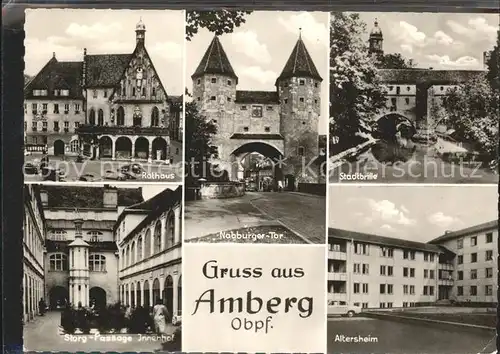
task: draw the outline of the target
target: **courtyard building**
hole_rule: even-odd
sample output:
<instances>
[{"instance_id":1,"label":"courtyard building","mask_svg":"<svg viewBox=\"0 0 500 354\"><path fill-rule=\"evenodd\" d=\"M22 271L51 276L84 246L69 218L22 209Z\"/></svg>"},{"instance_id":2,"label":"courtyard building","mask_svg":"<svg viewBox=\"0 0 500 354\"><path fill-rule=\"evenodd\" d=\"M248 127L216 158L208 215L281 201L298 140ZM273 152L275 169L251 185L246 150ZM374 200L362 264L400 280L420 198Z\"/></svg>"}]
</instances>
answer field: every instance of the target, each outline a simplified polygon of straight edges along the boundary
<instances>
[{"instance_id":1,"label":"courtyard building","mask_svg":"<svg viewBox=\"0 0 500 354\"><path fill-rule=\"evenodd\" d=\"M24 185L24 207L23 230L23 267L24 271L23 280L23 293L22 297L23 307L23 321L26 322L35 318L39 313L39 302L41 298L45 299L45 266L44 262L46 227L46 222L43 211L39 192L36 185Z\"/></svg>"},{"instance_id":2,"label":"courtyard building","mask_svg":"<svg viewBox=\"0 0 500 354\"><path fill-rule=\"evenodd\" d=\"M179 187L175 190L166 189L149 200L125 208L121 211L113 231L119 247L120 261L119 267L120 299L122 303L133 307L137 306L152 307L160 298L172 316L181 316L182 296L182 274L181 269L182 247L182 214L181 210L182 188Z\"/></svg>"},{"instance_id":3,"label":"courtyard building","mask_svg":"<svg viewBox=\"0 0 500 354\"><path fill-rule=\"evenodd\" d=\"M380 308L409 307L452 302L465 302L483 305L496 305L497 280L497 268L494 263L498 256L497 242L498 234L498 220L465 229L448 233L427 243L423 243L333 228L329 228L328 255L328 279L327 284L328 300L357 305L366 308Z\"/></svg>"},{"instance_id":4,"label":"courtyard building","mask_svg":"<svg viewBox=\"0 0 500 354\"><path fill-rule=\"evenodd\" d=\"M143 201L141 188L129 189L124 188L120 189L107 186L101 187L68 187L50 186L44 185L39 191L47 226L45 265L45 288L47 296L47 303L50 309L57 309L68 303L76 306L80 301L84 307L94 303L98 306L104 306L115 303L119 300L118 287L118 268L119 258L118 249L114 238L113 229L120 209Z\"/></svg>"},{"instance_id":5,"label":"courtyard building","mask_svg":"<svg viewBox=\"0 0 500 354\"><path fill-rule=\"evenodd\" d=\"M209 45L197 68L191 76L193 84L193 99L202 114L216 125L218 130L213 140L213 144L218 147L218 164L228 172L230 180L242 180L245 176L244 166L249 164L242 161L253 153L258 153L268 159L284 162L276 165L274 173L276 179L283 180L286 187L293 189L298 182L307 182L318 183L321 177L302 168L313 160L312 168L318 170L315 160L320 160L318 125L321 109L321 85L322 79L300 35L281 73L275 80L275 91L265 91L238 90L239 79L219 39L216 35Z\"/></svg>"},{"instance_id":6,"label":"courtyard building","mask_svg":"<svg viewBox=\"0 0 500 354\"><path fill-rule=\"evenodd\" d=\"M83 60L78 62L57 61L56 52L51 59L25 87L25 147L28 152L44 151L57 156L82 154L94 159L99 159L177 162L182 160L182 96L172 96L167 93L160 79L146 48L146 26L140 21L136 26L136 46L132 53L124 54L92 54L83 49Z\"/></svg>"}]
</instances>

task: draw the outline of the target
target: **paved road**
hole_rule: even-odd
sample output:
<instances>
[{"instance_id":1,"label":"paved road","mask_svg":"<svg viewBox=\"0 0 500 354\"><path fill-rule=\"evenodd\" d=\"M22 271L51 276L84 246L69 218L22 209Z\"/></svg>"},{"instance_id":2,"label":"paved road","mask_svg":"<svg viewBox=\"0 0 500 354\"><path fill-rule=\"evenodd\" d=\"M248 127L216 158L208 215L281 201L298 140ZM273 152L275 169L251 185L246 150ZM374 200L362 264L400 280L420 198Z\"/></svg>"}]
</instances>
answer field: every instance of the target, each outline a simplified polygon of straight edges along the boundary
<instances>
[{"instance_id":1,"label":"paved road","mask_svg":"<svg viewBox=\"0 0 500 354\"><path fill-rule=\"evenodd\" d=\"M465 330L439 326L430 326L426 324L419 325L359 317L350 319L344 318L329 318L327 328L328 345L327 350L328 354L347 353L374 353L437 354L464 354L491 353L495 351L495 333ZM341 341L341 336L352 337L361 336L375 338L377 342L350 343Z\"/></svg>"},{"instance_id":2,"label":"paved road","mask_svg":"<svg viewBox=\"0 0 500 354\"><path fill-rule=\"evenodd\" d=\"M484 183L497 184L499 181L499 176L491 171L484 169L479 169L474 165L467 167L456 164L452 164L445 162L439 158L434 158L423 155L416 155L415 158L403 164L395 165L384 165L378 162L372 154L367 152L360 159L364 162L351 162L342 164L340 167L333 168L329 173L329 183L345 183L354 182L359 183L359 180L350 181L345 179L345 175L358 173L367 175L371 173L378 175L376 179L366 179L361 182L382 183L449 183L456 184L471 183L469 184Z\"/></svg>"},{"instance_id":3,"label":"paved road","mask_svg":"<svg viewBox=\"0 0 500 354\"><path fill-rule=\"evenodd\" d=\"M325 231L326 198L298 193L288 192L279 193L273 192L249 192L244 196L239 198L215 199L186 202L185 213L185 236L186 241L222 231L260 226L272 226L280 225L285 227L310 243L321 244L325 242ZM290 243L298 243L294 241Z\"/></svg>"},{"instance_id":4,"label":"paved road","mask_svg":"<svg viewBox=\"0 0 500 354\"><path fill-rule=\"evenodd\" d=\"M96 177L95 181L112 181L104 177L107 170L116 171L121 167L131 164L133 162L127 161L97 160L87 160L83 163L76 163L74 157L67 157L65 161L60 158L50 157L49 163L52 167L57 168L64 172L64 177L65 181L76 181L84 174L91 174ZM163 163L149 163L142 161L138 162L142 167L147 175L138 175L136 180L127 180L133 182L141 181L154 182L182 182L182 164L167 165ZM40 175L25 175L25 181L42 181L43 177ZM25 156L25 161L39 163L41 156L37 155Z\"/></svg>"},{"instance_id":5,"label":"paved road","mask_svg":"<svg viewBox=\"0 0 500 354\"><path fill-rule=\"evenodd\" d=\"M158 350L162 347L160 342L146 341L139 341L139 335L130 335L132 339L130 342L108 341L95 340L93 335L84 336L80 335L72 337L77 339L71 340L63 335L59 334L60 312L49 312L44 316L38 317L33 321L26 324L24 328L24 345L25 351L62 351L75 352L79 351L86 352L96 351L101 352L111 351L118 352L152 352ZM82 341L84 337L87 339L86 343Z\"/></svg>"}]
</instances>

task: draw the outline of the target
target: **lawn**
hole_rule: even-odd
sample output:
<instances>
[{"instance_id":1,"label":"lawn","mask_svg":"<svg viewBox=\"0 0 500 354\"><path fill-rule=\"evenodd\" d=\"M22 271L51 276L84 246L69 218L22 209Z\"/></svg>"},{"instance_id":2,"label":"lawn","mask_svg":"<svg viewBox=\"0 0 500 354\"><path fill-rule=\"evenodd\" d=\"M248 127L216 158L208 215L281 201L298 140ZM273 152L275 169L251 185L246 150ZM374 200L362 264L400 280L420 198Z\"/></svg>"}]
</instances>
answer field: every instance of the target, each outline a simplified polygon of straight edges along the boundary
<instances>
[{"instance_id":1,"label":"lawn","mask_svg":"<svg viewBox=\"0 0 500 354\"><path fill-rule=\"evenodd\" d=\"M405 312L403 313L397 313L398 316L435 320L475 325L492 327L496 327L497 314L493 313L448 313L444 314L434 313L419 313Z\"/></svg>"}]
</instances>

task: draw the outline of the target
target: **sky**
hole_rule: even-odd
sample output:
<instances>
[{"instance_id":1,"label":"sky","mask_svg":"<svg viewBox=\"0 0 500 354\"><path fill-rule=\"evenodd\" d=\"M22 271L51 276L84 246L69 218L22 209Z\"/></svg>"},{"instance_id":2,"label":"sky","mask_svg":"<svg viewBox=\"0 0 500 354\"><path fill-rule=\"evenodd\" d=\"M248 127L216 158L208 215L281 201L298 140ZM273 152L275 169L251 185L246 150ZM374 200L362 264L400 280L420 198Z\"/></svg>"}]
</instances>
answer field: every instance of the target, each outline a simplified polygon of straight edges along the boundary
<instances>
[{"instance_id":1,"label":"sky","mask_svg":"<svg viewBox=\"0 0 500 354\"><path fill-rule=\"evenodd\" d=\"M414 60L418 67L440 69L483 69L483 52L492 49L495 43L499 24L498 14L483 14L479 13L471 14L447 13L372 13L360 13L360 17L367 25L366 39L368 40L369 33L373 27L373 23L377 18L384 37L383 48L385 53L401 53L405 58Z\"/></svg>"},{"instance_id":2,"label":"sky","mask_svg":"<svg viewBox=\"0 0 500 354\"><path fill-rule=\"evenodd\" d=\"M443 234L447 230L453 231L498 219L497 207L498 203L497 186L361 186L331 185L329 189L329 227L421 242L427 242Z\"/></svg>"},{"instance_id":3,"label":"sky","mask_svg":"<svg viewBox=\"0 0 500 354\"><path fill-rule=\"evenodd\" d=\"M141 18L146 27L146 47L168 95L180 95L184 93L183 81L184 25L185 17L183 11L161 10L154 11L134 10L98 10L76 9L30 9L26 11L25 32L25 73L32 76L37 74L42 67L50 60L54 51L59 61L83 61L83 48L87 48L87 54L117 54L132 53L135 48L135 27Z\"/></svg>"},{"instance_id":4,"label":"sky","mask_svg":"<svg viewBox=\"0 0 500 354\"><path fill-rule=\"evenodd\" d=\"M230 34L224 34L219 38L234 70L239 79L237 90L252 90L275 91L275 80L279 76L299 37L300 28L302 28L302 38L323 80L321 88L323 95L319 130L320 134L326 134L327 130L328 104L328 72L329 58L328 13L312 12L274 12L258 11L246 16L246 22ZM196 69L214 36L210 31L201 29L186 46L186 81L188 89L192 91L192 81L191 76Z\"/></svg>"}]
</instances>

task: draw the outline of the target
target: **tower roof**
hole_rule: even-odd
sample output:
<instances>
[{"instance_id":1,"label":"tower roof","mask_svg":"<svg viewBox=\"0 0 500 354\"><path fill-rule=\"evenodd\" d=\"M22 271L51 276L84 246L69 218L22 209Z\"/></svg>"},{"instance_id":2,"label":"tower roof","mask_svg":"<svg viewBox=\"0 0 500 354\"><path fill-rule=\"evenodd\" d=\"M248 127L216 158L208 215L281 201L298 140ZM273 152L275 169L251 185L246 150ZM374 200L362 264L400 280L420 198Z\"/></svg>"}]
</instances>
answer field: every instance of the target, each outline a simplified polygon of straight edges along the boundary
<instances>
[{"instance_id":1,"label":"tower roof","mask_svg":"<svg viewBox=\"0 0 500 354\"><path fill-rule=\"evenodd\" d=\"M304 42L300 36L295 46L278 79L278 80L290 78L290 77L303 76L310 77L322 81L322 79L318 72L310 55L306 48Z\"/></svg>"},{"instance_id":2,"label":"tower roof","mask_svg":"<svg viewBox=\"0 0 500 354\"><path fill-rule=\"evenodd\" d=\"M136 31L144 31L146 30L145 25L142 20L142 19L141 17L139 21L136 25Z\"/></svg>"},{"instance_id":3,"label":"tower roof","mask_svg":"<svg viewBox=\"0 0 500 354\"><path fill-rule=\"evenodd\" d=\"M237 77L221 44L217 36L215 36L206 51L200 63L195 71L192 76L192 78L206 74L221 74L233 77L237 79Z\"/></svg>"},{"instance_id":4,"label":"tower roof","mask_svg":"<svg viewBox=\"0 0 500 354\"><path fill-rule=\"evenodd\" d=\"M374 37L372 36L378 37L382 37L382 32L379 26L378 25L378 21L379 20L375 19L374 24L374 26L370 33L370 37Z\"/></svg>"}]
</instances>

